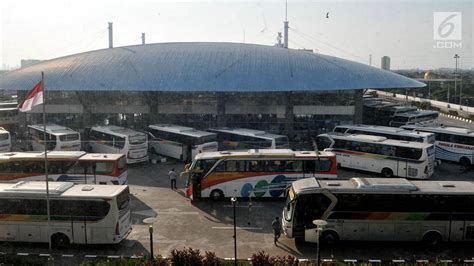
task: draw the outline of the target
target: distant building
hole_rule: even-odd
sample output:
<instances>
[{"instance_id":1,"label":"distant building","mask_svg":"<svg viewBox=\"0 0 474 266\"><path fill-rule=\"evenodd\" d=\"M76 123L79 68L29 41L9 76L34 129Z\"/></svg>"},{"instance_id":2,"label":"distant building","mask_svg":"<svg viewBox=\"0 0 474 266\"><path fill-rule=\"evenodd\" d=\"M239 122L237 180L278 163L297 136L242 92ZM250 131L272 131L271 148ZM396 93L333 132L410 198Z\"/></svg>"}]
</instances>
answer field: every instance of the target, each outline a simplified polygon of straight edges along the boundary
<instances>
[{"instance_id":1,"label":"distant building","mask_svg":"<svg viewBox=\"0 0 474 266\"><path fill-rule=\"evenodd\" d=\"M386 56L383 56L381 59L381 68L385 70L390 70L390 57Z\"/></svg>"},{"instance_id":2,"label":"distant building","mask_svg":"<svg viewBox=\"0 0 474 266\"><path fill-rule=\"evenodd\" d=\"M43 61L44 60L32 59L22 59L21 62L21 68L22 68L34 65L39 63Z\"/></svg>"}]
</instances>

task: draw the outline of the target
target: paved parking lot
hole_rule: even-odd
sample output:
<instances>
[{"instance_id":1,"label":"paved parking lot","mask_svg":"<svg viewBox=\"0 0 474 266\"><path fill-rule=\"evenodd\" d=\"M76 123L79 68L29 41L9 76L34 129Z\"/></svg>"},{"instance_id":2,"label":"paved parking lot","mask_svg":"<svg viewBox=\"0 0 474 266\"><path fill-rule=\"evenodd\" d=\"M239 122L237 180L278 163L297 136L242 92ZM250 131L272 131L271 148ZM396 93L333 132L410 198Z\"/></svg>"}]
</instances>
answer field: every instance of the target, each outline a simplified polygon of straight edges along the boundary
<instances>
[{"instance_id":1,"label":"paved parking lot","mask_svg":"<svg viewBox=\"0 0 474 266\"><path fill-rule=\"evenodd\" d=\"M184 166L180 163L168 163L133 165L129 171L129 180L132 196L132 210L133 230L126 240L118 245L94 246L75 246L58 252L80 256L90 254L114 255L149 254L149 238L148 227L142 223L144 218L157 216L154 225L154 240L155 254L169 255L171 249L189 247L213 251L222 257L233 257L233 233L232 206L229 201L217 202L206 201L192 202L184 196L184 180L178 180L178 190L174 191L170 189L167 173L173 167L180 172ZM276 216L281 216L284 201L255 200L253 201L239 201L236 212L238 229L237 234L238 257L245 258L262 249L273 255L291 254L301 258L315 258L315 245L296 246L293 240L282 236L279 247L274 247L270 221ZM458 244L449 244L436 249L428 249L416 243L342 243L334 247L323 247L321 251L322 257L339 259L350 258L366 259L373 258L384 259L403 258L408 259L433 257L448 258L470 258L474 256L474 245ZM436 170L434 180L467 180L474 181L474 170L466 171L457 164L444 163ZM2 252L13 253L21 252L38 253L48 253L47 244L28 244L2 243L0 247ZM339 170L341 178L349 178L353 176L375 176L364 172L346 170Z\"/></svg>"},{"instance_id":2,"label":"paved parking lot","mask_svg":"<svg viewBox=\"0 0 474 266\"><path fill-rule=\"evenodd\" d=\"M207 201L191 202L183 196L183 190L173 191L169 188L169 182L165 173L174 166L178 171L182 169L182 164L158 164L131 169L130 182L135 199L133 215L135 227L130 239L137 239L143 246L147 247L148 235L146 226L140 225L140 221L145 217L157 214L155 239L154 243L161 254L168 254L174 248L190 247L214 251L221 257L233 257L233 231L232 208L230 201L218 202ZM281 216L284 201L259 200L261 201L240 201L236 212L238 229L237 234L238 256L244 258L249 257L258 250L264 250L272 254L290 254L302 258L315 258L315 247L310 245L297 247L292 239L281 237L281 245L275 247L273 243L273 235L271 229L271 221L276 216ZM323 257L346 258L413 258L414 255L422 258L438 256L443 257L474 257L473 245L446 245L434 250L427 249L416 243L344 243L335 247L325 248L321 251ZM467 171L459 165L444 162L436 171L433 180L465 180L474 181L474 170ZM378 176L368 173L344 169L339 171L341 178L349 178L355 176ZM184 181L180 180L177 187L184 187Z\"/></svg>"}]
</instances>

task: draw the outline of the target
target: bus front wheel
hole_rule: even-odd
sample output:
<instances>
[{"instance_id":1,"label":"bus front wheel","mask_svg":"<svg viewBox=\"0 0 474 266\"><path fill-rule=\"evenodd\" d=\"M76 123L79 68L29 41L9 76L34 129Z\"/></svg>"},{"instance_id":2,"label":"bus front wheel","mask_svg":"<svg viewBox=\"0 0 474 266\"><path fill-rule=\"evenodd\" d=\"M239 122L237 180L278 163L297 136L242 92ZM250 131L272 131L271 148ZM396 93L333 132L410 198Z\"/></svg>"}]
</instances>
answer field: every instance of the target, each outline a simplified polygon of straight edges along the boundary
<instances>
[{"instance_id":1,"label":"bus front wheel","mask_svg":"<svg viewBox=\"0 0 474 266\"><path fill-rule=\"evenodd\" d=\"M325 231L321 236L321 242L328 245L332 245L336 244L339 240L339 236L336 232L332 231Z\"/></svg>"},{"instance_id":2,"label":"bus front wheel","mask_svg":"<svg viewBox=\"0 0 474 266\"><path fill-rule=\"evenodd\" d=\"M218 189L216 189L212 191L210 195L211 199L215 201L220 201L224 199L224 195L222 191Z\"/></svg>"},{"instance_id":3,"label":"bus front wheel","mask_svg":"<svg viewBox=\"0 0 474 266\"><path fill-rule=\"evenodd\" d=\"M467 157L462 157L459 162L460 162L461 165L465 167L466 167L470 166L471 162L470 161Z\"/></svg>"},{"instance_id":4,"label":"bus front wheel","mask_svg":"<svg viewBox=\"0 0 474 266\"><path fill-rule=\"evenodd\" d=\"M430 246L435 246L439 245L442 239L442 237L439 232L432 231L430 232L429 232L424 235L422 240L425 245Z\"/></svg>"},{"instance_id":5,"label":"bus front wheel","mask_svg":"<svg viewBox=\"0 0 474 266\"><path fill-rule=\"evenodd\" d=\"M389 178L393 177L393 171L391 169L387 168L383 168L381 173L382 173L383 176L387 178Z\"/></svg>"},{"instance_id":6,"label":"bus front wheel","mask_svg":"<svg viewBox=\"0 0 474 266\"><path fill-rule=\"evenodd\" d=\"M52 244L57 248L64 248L68 246L69 246L70 242L68 237L64 234L62 233L57 233L52 236Z\"/></svg>"}]
</instances>

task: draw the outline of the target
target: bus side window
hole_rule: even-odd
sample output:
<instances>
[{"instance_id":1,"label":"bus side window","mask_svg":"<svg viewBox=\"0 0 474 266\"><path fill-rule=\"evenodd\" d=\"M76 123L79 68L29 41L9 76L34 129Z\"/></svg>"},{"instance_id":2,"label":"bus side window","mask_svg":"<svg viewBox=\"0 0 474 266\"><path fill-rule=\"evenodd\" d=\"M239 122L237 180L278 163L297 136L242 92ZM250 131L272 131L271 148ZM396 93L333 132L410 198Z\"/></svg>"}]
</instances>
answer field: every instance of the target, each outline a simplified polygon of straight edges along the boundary
<instances>
[{"instance_id":1,"label":"bus side window","mask_svg":"<svg viewBox=\"0 0 474 266\"><path fill-rule=\"evenodd\" d=\"M318 161L312 160L305 160L304 163L304 173L313 173L317 171L316 166L316 162Z\"/></svg>"}]
</instances>

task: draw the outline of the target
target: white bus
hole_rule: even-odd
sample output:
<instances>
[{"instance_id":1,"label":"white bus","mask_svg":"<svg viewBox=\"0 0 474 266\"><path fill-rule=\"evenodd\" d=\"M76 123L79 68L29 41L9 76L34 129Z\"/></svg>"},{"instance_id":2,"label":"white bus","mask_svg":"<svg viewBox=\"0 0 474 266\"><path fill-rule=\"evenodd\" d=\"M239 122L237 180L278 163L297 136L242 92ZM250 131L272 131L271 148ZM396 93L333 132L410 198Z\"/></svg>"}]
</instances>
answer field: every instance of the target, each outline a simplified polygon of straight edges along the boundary
<instances>
[{"instance_id":1,"label":"white bus","mask_svg":"<svg viewBox=\"0 0 474 266\"><path fill-rule=\"evenodd\" d=\"M54 124L48 123L46 126L46 136L47 150L53 151L79 151L81 148L81 141L79 133L69 128L62 126ZM45 151L44 144L45 143L44 136L44 127L42 123L37 125L28 125L28 130L29 150L34 151Z\"/></svg>"},{"instance_id":2,"label":"white bus","mask_svg":"<svg viewBox=\"0 0 474 266\"><path fill-rule=\"evenodd\" d=\"M438 117L439 115L438 111L424 110L422 111L415 111L398 114L394 115L391 119L389 125L393 127L399 127L405 125L429 126L437 126L439 123Z\"/></svg>"},{"instance_id":3,"label":"white bus","mask_svg":"<svg viewBox=\"0 0 474 266\"><path fill-rule=\"evenodd\" d=\"M318 180L311 177L294 182L288 190L286 206L283 211L282 227L285 235L298 241L316 242L316 230L313 220L325 220L328 224L322 229L320 241L331 245L340 240L371 241L422 241L429 245L435 245L442 241L474 241L474 183L466 181L410 181L400 178L389 179L381 178L352 178L348 180Z\"/></svg>"},{"instance_id":4,"label":"white bus","mask_svg":"<svg viewBox=\"0 0 474 266\"><path fill-rule=\"evenodd\" d=\"M11 151L11 137L9 132L2 127L0 127L0 152L7 152Z\"/></svg>"},{"instance_id":5,"label":"white bus","mask_svg":"<svg viewBox=\"0 0 474 266\"><path fill-rule=\"evenodd\" d=\"M377 136L385 137L389 139L415 142L419 142L433 144L435 143L435 137L433 133L423 132L414 132L410 130L404 130L406 129L385 126L369 125L339 125L334 128L333 132L347 134L361 134Z\"/></svg>"},{"instance_id":6,"label":"white bus","mask_svg":"<svg viewBox=\"0 0 474 266\"><path fill-rule=\"evenodd\" d=\"M421 127L408 125L401 128L412 130L419 132L425 132L434 133L436 141L435 144L435 154L437 159L457 162L465 166L468 166L474 164L474 130L465 128L440 126L438 127Z\"/></svg>"},{"instance_id":7,"label":"white bus","mask_svg":"<svg viewBox=\"0 0 474 266\"><path fill-rule=\"evenodd\" d=\"M95 126L85 131L88 139L87 148L88 152L112 153L125 154L127 163L137 163L149 161L148 151L147 137L145 133L140 132L127 128L116 126Z\"/></svg>"},{"instance_id":8,"label":"white bus","mask_svg":"<svg viewBox=\"0 0 474 266\"><path fill-rule=\"evenodd\" d=\"M187 184L186 195L192 199L209 198L217 200L227 197L274 197L284 197L285 188L293 181L306 177L337 178L337 168L336 157L332 152L294 151L287 149L262 149L260 150L210 152L198 154L190 167L180 175L187 175Z\"/></svg>"},{"instance_id":9,"label":"white bus","mask_svg":"<svg viewBox=\"0 0 474 266\"><path fill-rule=\"evenodd\" d=\"M219 150L239 150L254 149L284 149L289 147L288 137L283 135L270 134L264 131L250 129L240 128L213 128L206 130L211 132L216 133L219 144Z\"/></svg>"},{"instance_id":10,"label":"white bus","mask_svg":"<svg viewBox=\"0 0 474 266\"><path fill-rule=\"evenodd\" d=\"M408 178L427 179L433 174L435 161L434 150L434 145L416 142L391 140L384 137L365 135L345 135L331 132L333 133L322 134L317 137L316 142L319 149L323 149L334 152L337 156L338 165L348 168L367 171L371 172L380 173L385 177L391 177L395 176Z\"/></svg>"},{"instance_id":11,"label":"white bus","mask_svg":"<svg viewBox=\"0 0 474 266\"><path fill-rule=\"evenodd\" d=\"M121 154L106 154L92 153L88 154L82 151L51 151L47 153L48 167L48 179L54 181L64 181L77 183L94 184L122 185L127 184L128 169L126 163L125 155ZM45 180L44 152L10 152L8 153L0 153L0 182L25 181L29 181L36 180L41 181Z\"/></svg>"},{"instance_id":12,"label":"white bus","mask_svg":"<svg viewBox=\"0 0 474 266\"><path fill-rule=\"evenodd\" d=\"M90 185L75 185L70 182L49 182L50 209L51 219L49 230L47 224L46 182L32 181L26 182L22 181L15 184L0 183L0 241L37 242L47 242L51 240L55 247L67 246L69 244L115 244L120 242L131 232L131 223L129 190L128 186Z\"/></svg>"},{"instance_id":13,"label":"white bus","mask_svg":"<svg viewBox=\"0 0 474 266\"><path fill-rule=\"evenodd\" d=\"M165 124L159 124L157 125L149 125L147 129L148 135L148 146L151 153L159 154L184 161L191 161L198 153L205 152L218 151L218 146L216 134L205 131L200 131L193 128L175 125Z\"/></svg>"}]
</instances>

